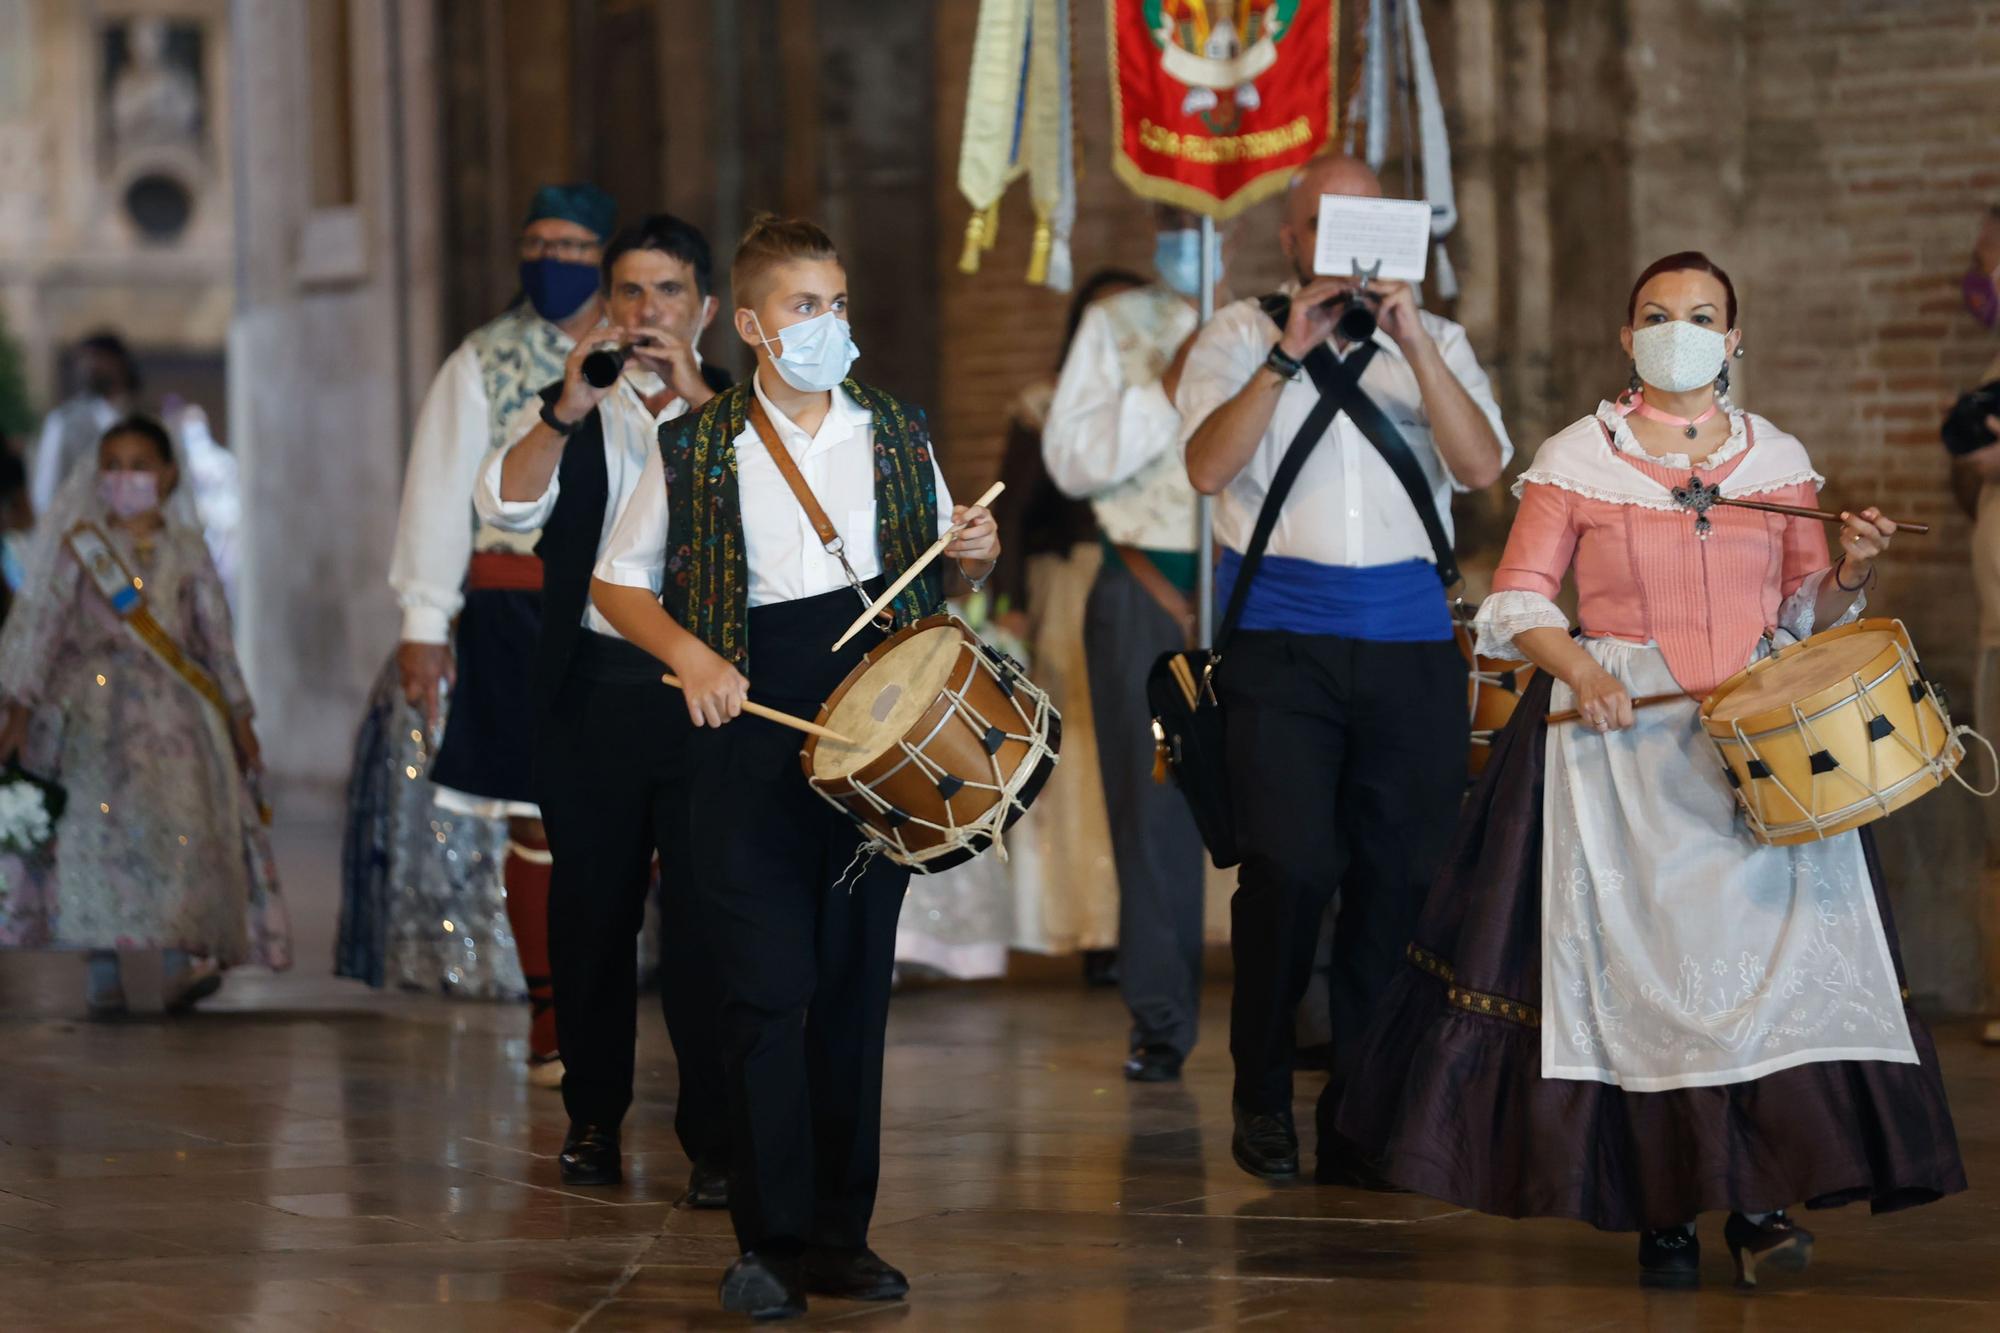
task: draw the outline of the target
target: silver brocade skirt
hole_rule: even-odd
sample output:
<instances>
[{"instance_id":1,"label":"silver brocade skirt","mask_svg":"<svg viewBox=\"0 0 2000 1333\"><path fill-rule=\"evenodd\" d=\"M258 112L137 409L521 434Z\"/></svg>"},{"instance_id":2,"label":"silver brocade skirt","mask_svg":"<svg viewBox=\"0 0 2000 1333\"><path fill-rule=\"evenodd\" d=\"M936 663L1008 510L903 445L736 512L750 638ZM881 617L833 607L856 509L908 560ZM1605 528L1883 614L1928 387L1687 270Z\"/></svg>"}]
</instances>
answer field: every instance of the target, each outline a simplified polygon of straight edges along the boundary
<instances>
[{"instance_id":1,"label":"silver brocade skirt","mask_svg":"<svg viewBox=\"0 0 2000 1333\"><path fill-rule=\"evenodd\" d=\"M436 808L428 771L433 752L417 712L404 701L393 655L374 685L355 743L342 848L342 896L334 971L337 976L472 999L520 999L526 992L508 920L502 876L507 844L506 822L453 815Z\"/></svg>"}]
</instances>

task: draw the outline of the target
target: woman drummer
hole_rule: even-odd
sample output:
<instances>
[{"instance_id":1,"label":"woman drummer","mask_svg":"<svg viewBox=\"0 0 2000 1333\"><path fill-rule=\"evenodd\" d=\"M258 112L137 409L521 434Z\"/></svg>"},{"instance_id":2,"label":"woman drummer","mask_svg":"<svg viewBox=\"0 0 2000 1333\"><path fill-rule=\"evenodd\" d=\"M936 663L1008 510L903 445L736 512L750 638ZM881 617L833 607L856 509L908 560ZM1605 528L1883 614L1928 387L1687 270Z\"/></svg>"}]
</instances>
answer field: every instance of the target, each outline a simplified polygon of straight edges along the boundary
<instances>
[{"instance_id":1,"label":"woman drummer","mask_svg":"<svg viewBox=\"0 0 2000 1333\"><path fill-rule=\"evenodd\" d=\"M1395 1182L1500 1216L1566 1216L1609 1230L1638 1230L1641 1281L1682 1287L1699 1281L1698 1213L1721 1209L1739 1281L1753 1284L1759 1260L1802 1268L1813 1238L1783 1210L1867 1199L1877 1212L1929 1201L1966 1186L1930 1036L1904 1003L1901 966L1877 860L1865 830L1791 848L1760 845L1744 829L1715 751L1697 721L1697 700L1770 649L1855 618L1896 526L1873 509L1845 515L1833 559L1820 521L1710 504L1713 495L1813 507L1820 481L1799 441L1727 399L1729 359L1741 353L1735 293L1725 272L1692 251L1655 262L1634 284L1620 341L1635 365L1629 390L1547 441L1515 489L1521 505L1490 596L1477 615L1480 654L1531 661L1541 672L1465 810L1454 854L1434 887L1402 976L1379 1012L1342 1114L1341 1130L1382 1156ZM1580 638L1553 600L1569 574L1577 581ZM1549 710L1577 710L1575 725L1550 725ZM1644 708L1634 701L1662 694L1688 697Z\"/></svg>"}]
</instances>

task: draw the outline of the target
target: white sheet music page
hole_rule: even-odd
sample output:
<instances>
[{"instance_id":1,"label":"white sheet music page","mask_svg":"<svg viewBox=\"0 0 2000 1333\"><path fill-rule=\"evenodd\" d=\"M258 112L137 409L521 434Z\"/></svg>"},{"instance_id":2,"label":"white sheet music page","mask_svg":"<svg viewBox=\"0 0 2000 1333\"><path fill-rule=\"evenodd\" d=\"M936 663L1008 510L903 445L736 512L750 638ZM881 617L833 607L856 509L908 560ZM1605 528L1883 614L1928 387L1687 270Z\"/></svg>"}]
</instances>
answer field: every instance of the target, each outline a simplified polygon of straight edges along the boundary
<instances>
[{"instance_id":1,"label":"white sheet music page","mask_svg":"<svg viewBox=\"0 0 2000 1333\"><path fill-rule=\"evenodd\" d=\"M1380 265L1376 278L1416 283L1424 280L1430 248L1431 207L1425 202L1324 194L1320 203L1314 265L1315 272L1322 276L1344 276Z\"/></svg>"}]
</instances>

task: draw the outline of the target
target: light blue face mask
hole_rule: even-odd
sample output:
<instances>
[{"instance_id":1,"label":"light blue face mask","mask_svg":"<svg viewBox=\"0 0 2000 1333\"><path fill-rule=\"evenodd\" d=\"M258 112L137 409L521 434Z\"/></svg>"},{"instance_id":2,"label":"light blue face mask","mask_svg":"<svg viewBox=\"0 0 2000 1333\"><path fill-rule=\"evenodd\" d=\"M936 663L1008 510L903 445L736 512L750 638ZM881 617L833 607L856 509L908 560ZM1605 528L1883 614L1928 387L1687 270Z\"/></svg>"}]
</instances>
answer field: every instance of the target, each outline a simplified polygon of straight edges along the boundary
<instances>
[{"instance_id":1,"label":"light blue face mask","mask_svg":"<svg viewBox=\"0 0 2000 1333\"><path fill-rule=\"evenodd\" d=\"M847 321L830 311L780 329L776 341L764 334L759 320L760 339L771 354L774 369L787 384L801 392L820 392L830 390L843 382L859 354Z\"/></svg>"},{"instance_id":2,"label":"light blue face mask","mask_svg":"<svg viewBox=\"0 0 2000 1333\"><path fill-rule=\"evenodd\" d=\"M1200 274L1201 232L1193 227L1160 232L1156 239L1154 265L1163 282L1177 293L1191 298L1199 295L1201 283ZM1210 247L1212 260L1212 280L1219 282L1224 271L1219 234Z\"/></svg>"}]
</instances>

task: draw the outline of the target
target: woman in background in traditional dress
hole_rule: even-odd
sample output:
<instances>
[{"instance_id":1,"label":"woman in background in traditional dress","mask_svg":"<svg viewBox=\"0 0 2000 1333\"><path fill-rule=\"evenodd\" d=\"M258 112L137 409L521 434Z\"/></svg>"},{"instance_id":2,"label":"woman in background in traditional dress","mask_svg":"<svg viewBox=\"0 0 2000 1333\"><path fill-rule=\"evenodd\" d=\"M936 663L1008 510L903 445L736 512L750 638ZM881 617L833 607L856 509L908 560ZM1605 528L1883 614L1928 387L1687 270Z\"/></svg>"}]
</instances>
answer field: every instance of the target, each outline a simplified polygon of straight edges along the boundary
<instances>
[{"instance_id":1,"label":"woman in background in traditional dress","mask_svg":"<svg viewBox=\"0 0 2000 1333\"><path fill-rule=\"evenodd\" d=\"M1927 1202L1966 1186L1931 1038L1907 1005L1894 931L1869 830L1786 848L1753 841L1698 718L1698 700L1772 647L1854 619L1896 526L1872 509L1845 516L1835 560L1820 521L1727 507L1692 510L1693 478L1723 494L1815 508L1820 479L1798 440L1727 400L1728 364L1740 345L1733 285L1707 257L1688 251L1654 263L1634 285L1622 340L1635 365L1631 390L1547 441L1516 489L1522 503L1493 587L1478 613L1479 652L1541 669L1463 814L1454 850L1429 899L1404 971L1378 1012L1339 1123L1401 1185L1500 1216L1559 1216L1638 1233L1642 1282L1685 1287L1700 1280L1696 1215L1719 1210L1740 1284L1754 1284L1760 1261L1802 1269L1814 1240L1784 1209L1866 1200L1879 1212ZM1576 578L1581 638L1553 600L1570 574ZM1578 709L1578 724L1549 726L1549 709ZM1634 699L1675 693L1688 699L1635 709Z\"/></svg>"},{"instance_id":2,"label":"woman in background in traditional dress","mask_svg":"<svg viewBox=\"0 0 2000 1333\"><path fill-rule=\"evenodd\" d=\"M113 425L100 443L97 466L75 468L39 527L24 589L0 636L0 760L20 756L27 770L67 788L68 810L57 831L53 875L27 876L0 900L0 946L87 950L91 1015L113 1018L127 1009L117 950L160 950L165 960L164 1006L182 1011L220 986L223 967L246 962L290 966L287 923L253 780L261 765L250 700L233 648L227 604L170 437L158 421L135 415Z\"/></svg>"}]
</instances>

